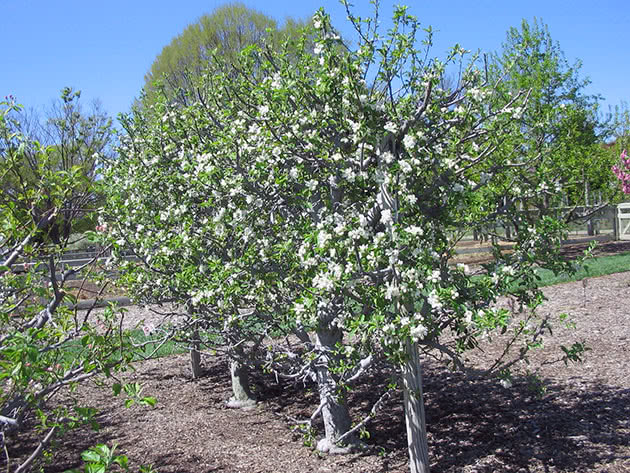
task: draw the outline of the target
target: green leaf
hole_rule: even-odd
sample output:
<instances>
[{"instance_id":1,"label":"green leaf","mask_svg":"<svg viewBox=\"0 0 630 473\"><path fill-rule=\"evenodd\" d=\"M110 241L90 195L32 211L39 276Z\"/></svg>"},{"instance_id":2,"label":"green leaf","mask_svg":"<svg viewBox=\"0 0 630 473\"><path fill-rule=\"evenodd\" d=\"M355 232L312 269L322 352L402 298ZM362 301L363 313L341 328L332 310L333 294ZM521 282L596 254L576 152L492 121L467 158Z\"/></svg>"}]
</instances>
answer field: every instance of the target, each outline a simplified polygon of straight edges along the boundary
<instances>
[{"instance_id":1,"label":"green leaf","mask_svg":"<svg viewBox=\"0 0 630 473\"><path fill-rule=\"evenodd\" d=\"M155 406L157 402L156 398L152 397L143 397L139 402L144 405L148 406L153 407Z\"/></svg>"},{"instance_id":2,"label":"green leaf","mask_svg":"<svg viewBox=\"0 0 630 473\"><path fill-rule=\"evenodd\" d=\"M99 463L93 463L86 465L85 469L86 473L105 473L106 469L106 465Z\"/></svg>"},{"instance_id":3,"label":"green leaf","mask_svg":"<svg viewBox=\"0 0 630 473\"><path fill-rule=\"evenodd\" d=\"M116 463L126 470L128 469L128 459L126 455L119 455L114 459L114 463Z\"/></svg>"},{"instance_id":4,"label":"green leaf","mask_svg":"<svg viewBox=\"0 0 630 473\"><path fill-rule=\"evenodd\" d=\"M85 451L81 454L81 458L82 458L84 462L100 462L101 460L101 454L91 449Z\"/></svg>"}]
</instances>

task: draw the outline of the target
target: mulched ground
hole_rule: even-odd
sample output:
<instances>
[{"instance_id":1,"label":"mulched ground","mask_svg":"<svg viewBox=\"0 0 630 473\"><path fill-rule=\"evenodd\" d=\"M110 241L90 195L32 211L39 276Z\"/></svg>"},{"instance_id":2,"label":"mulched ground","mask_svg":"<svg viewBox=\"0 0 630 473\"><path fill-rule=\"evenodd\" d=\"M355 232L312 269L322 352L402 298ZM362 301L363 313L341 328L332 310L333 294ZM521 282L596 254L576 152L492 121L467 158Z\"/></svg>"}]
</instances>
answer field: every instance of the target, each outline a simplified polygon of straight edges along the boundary
<instances>
[{"instance_id":1,"label":"mulched ground","mask_svg":"<svg viewBox=\"0 0 630 473\"><path fill-rule=\"evenodd\" d=\"M583 365L546 364L539 370L547 390L543 396L535 394L527 378L520 378L507 390L494 380L469 379L428 360L425 374L426 402L432 472L609 472L630 472L630 316L626 300L630 283L630 272L548 287L542 313L567 313L578 324L575 330L559 326L541 351L533 357L535 365L557 359L560 345L582 340L591 348ZM220 357L206 359L204 378L191 381L187 357L182 355L141 363L129 380L138 379L145 387L145 394L158 397L156 408L133 407L125 410L120 399L110 397L108 389L85 385L76 394L102 410L100 431L79 430L67 436L43 471L53 473L80 466L80 451L96 443L119 444L118 450L128 456L134 472L140 464L151 464L160 472L243 472L251 473L333 472L408 472L404 419L400 393L390 401L370 426L366 452L342 456L319 455L287 419L308 417L318 404L315 388L276 383L275 379L259 377L255 381L260 404L252 411L229 410L224 404L230 393L227 360ZM383 366L349 395L354 417L360 420L392 376ZM600 255L630 250L628 242L613 246L600 245ZM29 438L13 439L11 447L28 447ZM483 356L472 354L472 358L483 364Z\"/></svg>"}]
</instances>

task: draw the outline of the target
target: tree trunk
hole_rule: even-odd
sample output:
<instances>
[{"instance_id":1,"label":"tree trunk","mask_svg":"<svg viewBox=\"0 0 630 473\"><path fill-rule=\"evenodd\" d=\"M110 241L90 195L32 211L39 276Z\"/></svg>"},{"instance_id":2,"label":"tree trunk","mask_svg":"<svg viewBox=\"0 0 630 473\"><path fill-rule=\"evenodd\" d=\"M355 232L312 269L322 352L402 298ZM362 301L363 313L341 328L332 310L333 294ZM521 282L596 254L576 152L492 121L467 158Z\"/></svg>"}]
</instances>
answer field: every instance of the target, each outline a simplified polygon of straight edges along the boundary
<instances>
[{"instance_id":1,"label":"tree trunk","mask_svg":"<svg viewBox=\"0 0 630 473\"><path fill-rule=\"evenodd\" d=\"M249 367L240 361L244 355L241 349L234 349L232 355L230 362L230 370L232 386L232 396L227 403L227 406L233 408L242 408L246 409L253 408L256 404L256 400L251 391L249 385Z\"/></svg>"},{"instance_id":2,"label":"tree trunk","mask_svg":"<svg viewBox=\"0 0 630 473\"><path fill-rule=\"evenodd\" d=\"M348 447L336 445L337 439L351 428L351 420L344 393L339 389L338 380L335 374L331 372L329 368L335 361L333 353L343 338L343 331L332 324L337 314L336 305L333 301L330 306L325 309L320 309L319 316L319 325L315 335L316 339L315 349L318 354L316 362L316 377L320 398L321 412L324 424L325 437L318 442L317 449L323 452L343 454L349 453L357 443L356 437L350 436L342 442ZM332 203L335 208L343 199L343 190L335 179L330 189ZM312 198L314 222L319 222L319 215L318 211L323 205L323 201L314 194Z\"/></svg>"},{"instance_id":3,"label":"tree trunk","mask_svg":"<svg viewBox=\"0 0 630 473\"><path fill-rule=\"evenodd\" d=\"M201 361L201 355L199 350L200 346L200 339L198 330L194 330L192 338L192 345L190 349L191 364L192 378L197 379L202 376Z\"/></svg>"},{"instance_id":4,"label":"tree trunk","mask_svg":"<svg viewBox=\"0 0 630 473\"><path fill-rule=\"evenodd\" d=\"M406 343L406 352L407 358L403 366L404 405L408 444L410 473L429 473L428 447L422 383L422 368L416 344L409 339Z\"/></svg>"},{"instance_id":5,"label":"tree trunk","mask_svg":"<svg viewBox=\"0 0 630 473\"><path fill-rule=\"evenodd\" d=\"M356 442L356 437L343 442L349 447L337 446L335 441L351 428L351 420L344 395L340 392L337 380L334 374L330 372L329 366L334 361L332 353L336 348L337 343L342 341L342 331L327 324L316 331L316 340L315 347L320 356L316 361L316 373L325 432L325 437L318 442L317 447L318 451L333 453L348 453Z\"/></svg>"},{"instance_id":6,"label":"tree trunk","mask_svg":"<svg viewBox=\"0 0 630 473\"><path fill-rule=\"evenodd\" d=\"M230 365L230 370L233 394L227 404L230 408L253 408L256 404L256 400L252 394L249 385L249 368L240 362L235 360L231 360Z\"/></svg>"},{"instance_id":7,"label":"tree trunk","mask_svg":"<svg viewBox=\"0 0 630 473\"><path fill-rule=\"evenodd\" d=\"M201 365L200 342L201 342L200 338L199 333L197 322L195 322L191 340L191 345L189 351L190 355L191 369L193 379L197 379L201 377L202 373ZM194 309L191 305L187 305L187 313L189 318L194 318Z\"/></svg>"}]
</instances>

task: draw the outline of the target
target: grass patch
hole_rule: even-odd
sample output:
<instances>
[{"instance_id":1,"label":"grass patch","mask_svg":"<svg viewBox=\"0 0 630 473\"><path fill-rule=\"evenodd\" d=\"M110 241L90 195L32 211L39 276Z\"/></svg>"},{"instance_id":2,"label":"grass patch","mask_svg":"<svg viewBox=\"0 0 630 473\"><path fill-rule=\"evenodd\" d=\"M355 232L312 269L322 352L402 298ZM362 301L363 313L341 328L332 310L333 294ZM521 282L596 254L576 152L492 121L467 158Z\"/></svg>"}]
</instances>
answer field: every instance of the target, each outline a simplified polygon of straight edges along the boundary
<instances>
[{"instance_id":1,"label":"grass patch","mask_svg":"<svg viewBox=\"0 0 630 473\"><path fill-rule=\"evenodd\" d=\"M188 351L182 344L172 340L168 340L162 344L154 341L157 337L149 335L145 335L143 331L139 329L135 329L124 333L128 341L135 345L133 361L140 361L151 358L159 358L184 353ZM78 358L86 349L82 341L82 336L67 342L55 352L55 357L50 364L62 363L68 363ZM106 361L115 362L119 362L121 358L119 350L115 350Z\"/></svg>"},{"instance_id":2,"label":"grass patch","mask_svg":"<svg viewBox=\"0 0 630 473\"><path fill-rule=\"evenodd\" d=\"M602 276L621 272L630 271L630 251L616 255L596 257L585 261L584 265L581 265L576 273L569 275L564 274L555 276L551 270L540 270L538 274L541 277L540 286L549 286L562 283L578 281L582 280L586 278Z\"/></svg>"},{"instance_id":3,"label":"grass patch","mask_svg":"<svg viewBox=\"0 0 630 473\"><path fill-rule=\"evenodd\" d=\"M172 340L167 341L161 345L152 341L157 337L154 335L147 335L141 330L138 329L130 331L129 335L134 345L147 344L137 349L139 353L138 354L137 360L145 359L153 354L152 358L157 358L184 353L188 351L183 345Z\"/></svg>"}]
</instances>

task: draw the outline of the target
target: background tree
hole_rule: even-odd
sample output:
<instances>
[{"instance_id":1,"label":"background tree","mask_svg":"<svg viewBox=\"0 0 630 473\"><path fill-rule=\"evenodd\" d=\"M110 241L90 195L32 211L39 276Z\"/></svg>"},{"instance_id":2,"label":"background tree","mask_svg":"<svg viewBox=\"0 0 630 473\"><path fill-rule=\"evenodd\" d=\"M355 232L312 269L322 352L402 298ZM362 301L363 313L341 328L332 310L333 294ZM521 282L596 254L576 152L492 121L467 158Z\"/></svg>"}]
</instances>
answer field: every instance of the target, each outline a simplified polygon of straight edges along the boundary
<instances>
[{"instance_id":1,"label":"background tree","mask_svg":"<svg viewBox=\"0 0 630 473\"><path fill-rule=\"evenodd\" d=\"M615 127L609 142L603 145L603 147L609 159L613 161L613 166L618 166L619 156L626 150L630 149L630 110L626 102L623 102L614 108L613 114ZM616 202L624 201L626 192L621 190L616 181L611 187L617 192L612 199ZM622 158L622 165L624 160Z\"/></svg>"},{"instance_id":2,"label":"background tree","mask_svg":"<svg viewBox=\"0 0 630 473\"><path fill-rule=\"evenodd\" d=\"M243 4L236 2L216 8L211 14L204 15L196 22L190 25L167 45L157 57L145 77L145 86L146 100L151 104L157 88L161 88L167 97L183 105L193 103L200 92L197 86L197 82L208 62L212 59L215 52L224 59L223 64L227 67L238 59L241 50L248 46L261 43L280 45L288 37L294 35L306 23L287 18L282 27L278 27L276 20L256 10L247 7Z\"/></svg>"},{"instance_id":3,"label":"background tree","mask_svg":"<svg viewBox=\"0 0 630 473\"><path fill-rule=\"evenodd\" d=\"M605 132L596 119L596 115L590 111L565 106L566 115L560 124L561 134L566 138L559 142L557 154L563 158L558 162L559 173L564 176L561 182L567 205L578 205L593 206L614 200L617 191L610 177L610 168L616 161L616 157L607 151L604 140L610 131L609 126L613 121L604 123Z\"/></svg>"},{"instance_id":4,"label":"background tree","mask_svg":"<svg viewBox=\"0 0 630 473\"><path fill-rule=\"evenodd\" d=\"M58 101L54 102L43 119L34 111L13 110L1 137L7 144L14 140L13 135L25 136L18 150L20 159L10 165L3 163L5 170L1 184L3 192L0 198L4 204L12 202L22 210L30 212L36 221L53 210L53 199L38 201L37 206L29 196L36 189L47 190L41 186L46 183L45 176L56 173L79 173L84 177L70 187L71 192L66 195L67 203L55 211L55 219L45 231L50 239L57 243L62 239L67 239L72 231L78 232L94 227L94 211L102 201L93 183L99 178L99 163L111 157L115 137L111 119L102 111L98 102L93 103L87 112L80 103L80 92L69 88L64 88ZM52 193L55 189L47 189Z\"/></svg>"},{"instance_id":5,"label":"background tree","mask_svg":"<svg viewBox=\"0 0 630 473\"><path fill-rule=\"evenodd\" d=\"M601 192L605 196L610 195L609 174L602 171L612 164L601 151L601 145L610 131L608 124L600 121L597 115L599 96L586 94L585 90L590 81L579 76L581 64L578 60L573 65L567 61L558 43L552 39L547 26L535 18L532 23L523 20L520 28L511 27L501 50L493 56L490 70L494 80L499 83L497 99L503 104L508 103L518 90L529 90L528 103L520 120L525 140L513 145L520 148L521 180L537 191L540 197L536 207L559 205L568 199L571 204L585 205L587 200L592 204L594 193ZM551 198L551 190L540 185L544 177L545 181L558 190L562 189L554 203ZM527 165L527 160L541 158L535 167Z\"/></svg>"}]
</instances>

